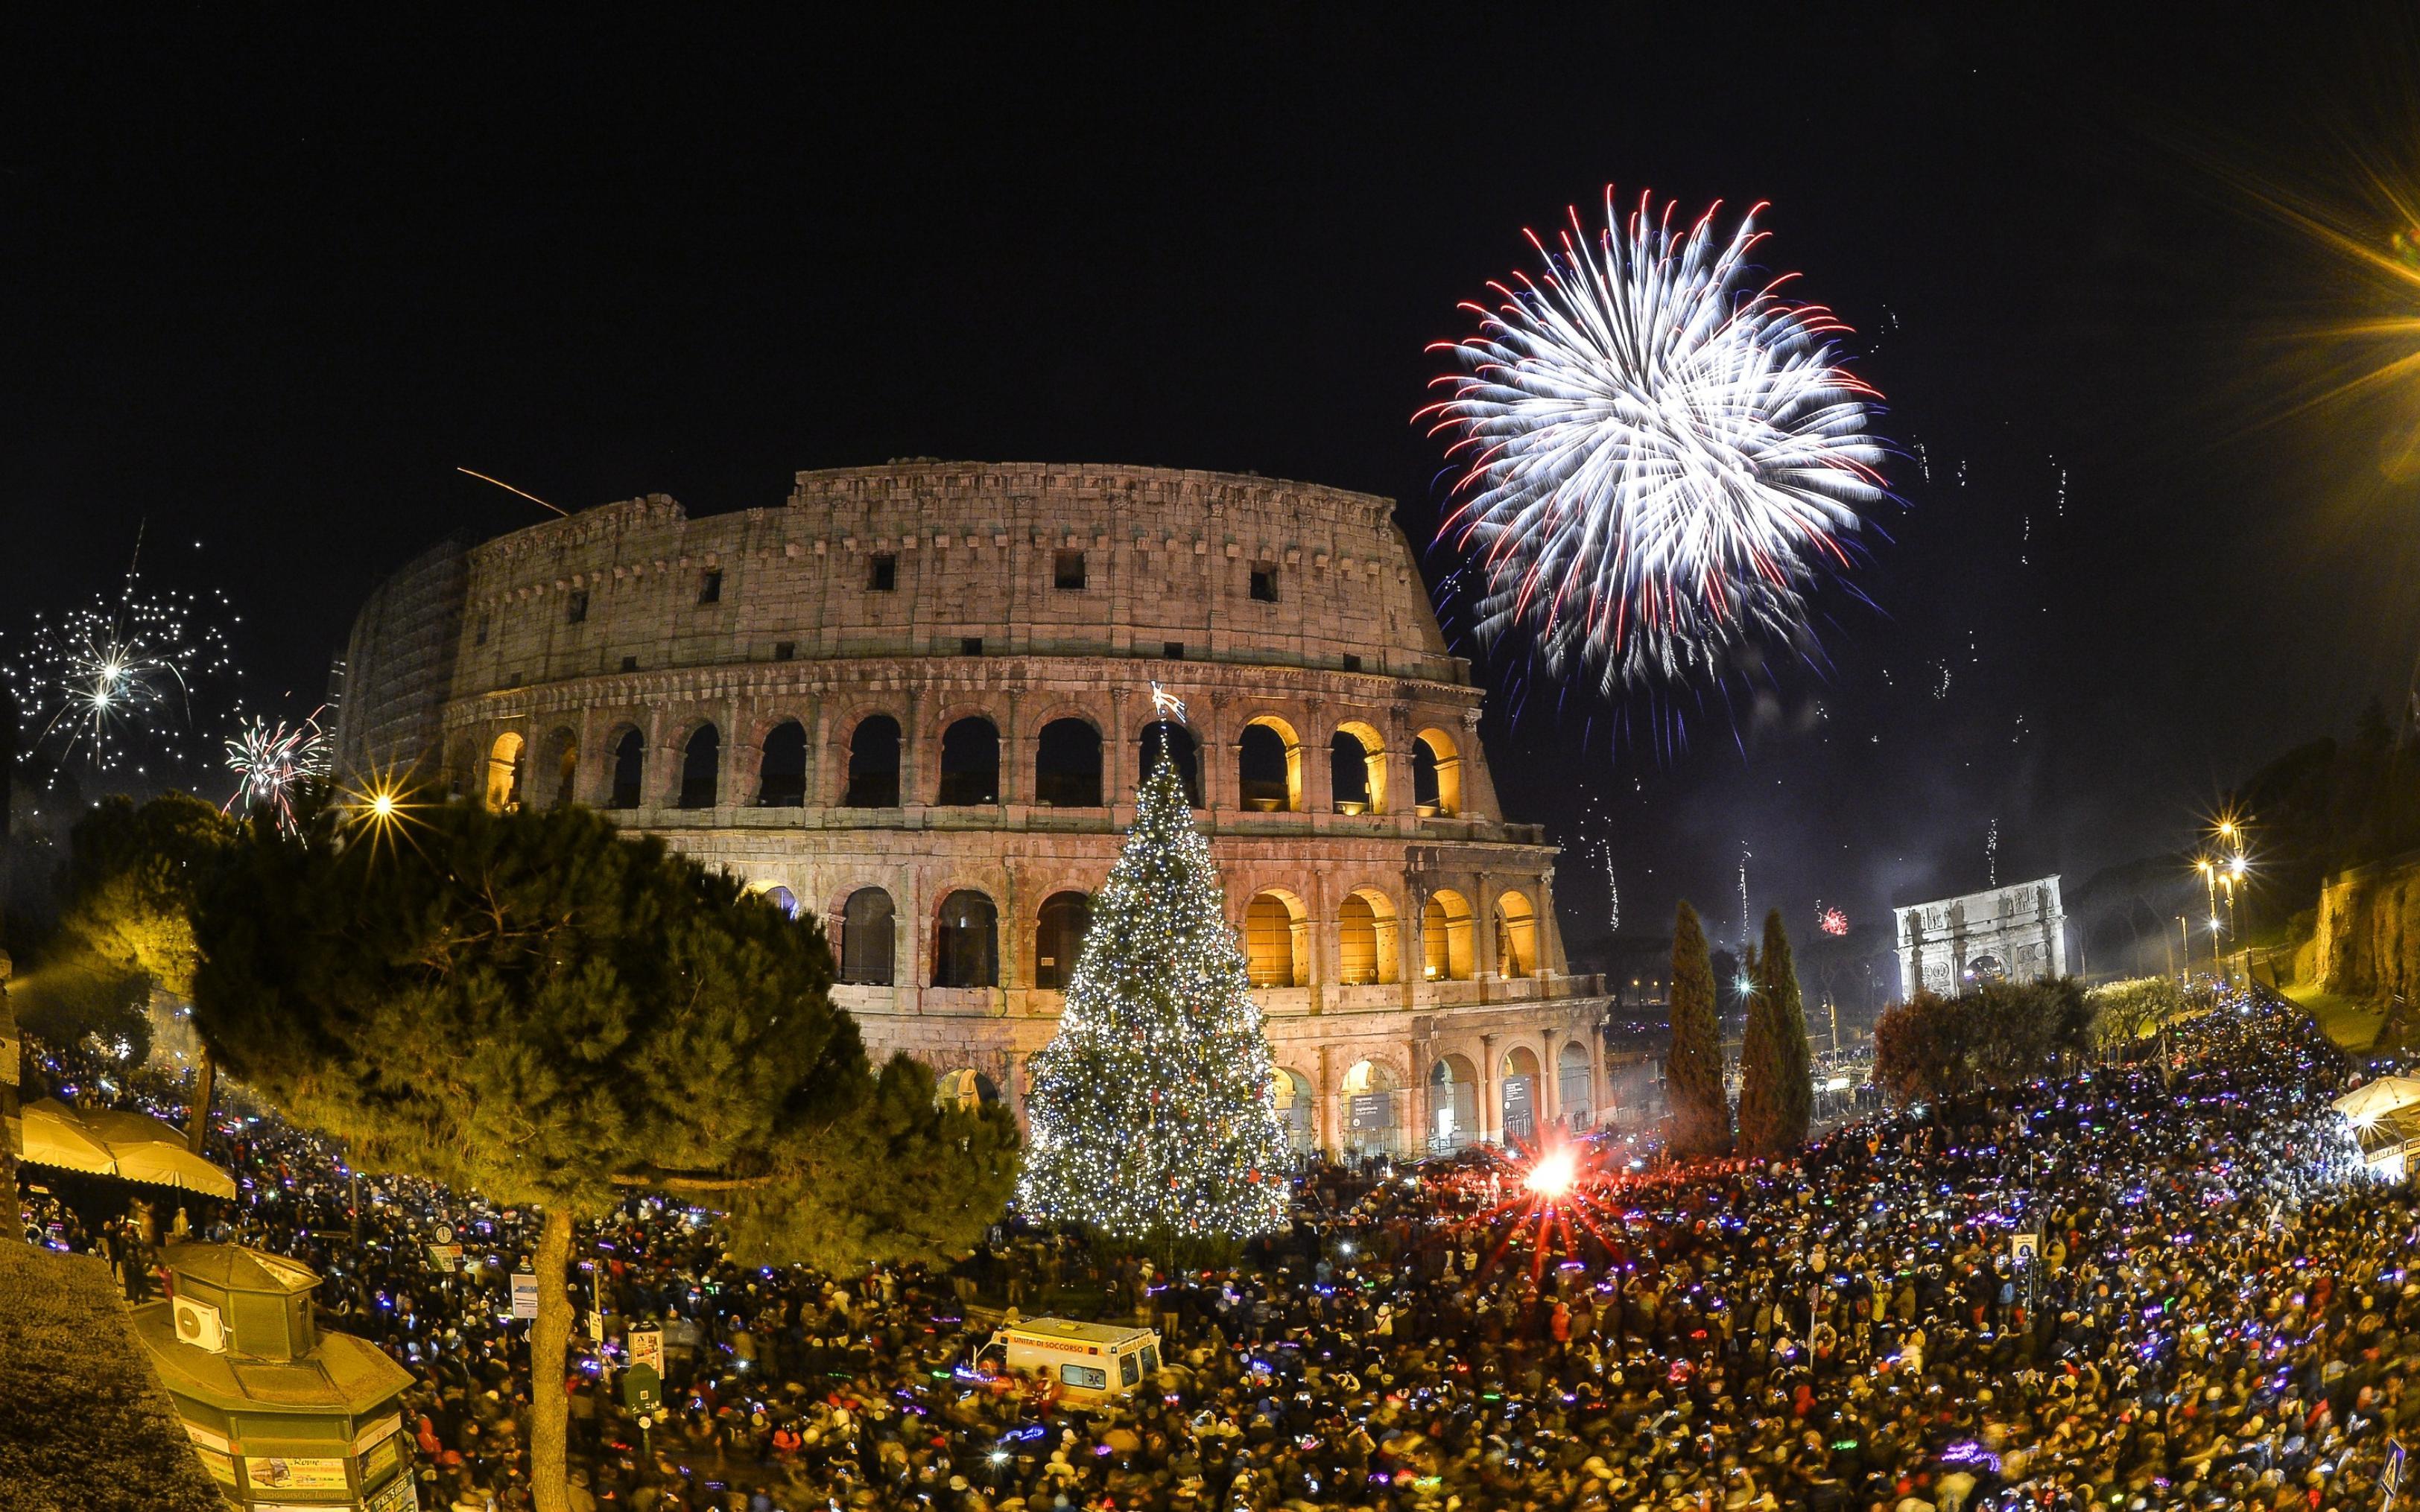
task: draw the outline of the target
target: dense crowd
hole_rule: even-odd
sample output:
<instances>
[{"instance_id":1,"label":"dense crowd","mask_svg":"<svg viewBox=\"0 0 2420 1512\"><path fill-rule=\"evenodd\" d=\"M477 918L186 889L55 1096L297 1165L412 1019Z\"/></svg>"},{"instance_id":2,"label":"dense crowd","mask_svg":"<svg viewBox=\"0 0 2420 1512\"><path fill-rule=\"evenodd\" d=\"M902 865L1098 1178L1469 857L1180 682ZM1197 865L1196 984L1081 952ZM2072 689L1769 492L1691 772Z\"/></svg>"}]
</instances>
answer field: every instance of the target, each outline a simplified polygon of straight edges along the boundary
<instances>
[{"instance_id":1,"label":"dense crowd","mask_svg":"<svg viewBox=\"0 0 2420 1512\"><path fill-rule=\"evenodd\" d=\"M1791 1163L1618 1173L1544 1256L1490 1211L1508 1180L1466 1163L1307 1175L1291 1232L1253 1243L1233 1266L1172 1273L1012 1227L949 1275L882 1268L847 1277L733 1265L703 1213L645 1200L582 1232L574 1298L597 1318L603 1342L574 1341L574 1505L1035 1512L1062 1508L1648 1509L2085 1507L2374 1507L2410 1361L2420 1356L2420 1281L2402 1267L2420 1227L2409 1188L2367 1180L2331 1099L2349 1069L2303 1017L2273 1000L2241 998L2177 1030L2174 1057L1852 1123ZM391 1177L353 1179L336 1147L268 1118L232 1113L213 1134L212 1154L239 1176L241 1198L194 1218L202 1232L294 1255L320 1269L327 1322L377 1341L411 1368L423 1508L525 1506L526 1324L510 1319L509 1274L535 1237L525 1215ZM1109 1408L1083 1410L968 1368L1003 1307L1144 1321L1164 1335L1163 1371ZM613 1390L629 1327L663 1326L667 1421L643 1428ZM97 1096L104 1068L54 1051L43 1062L69 1096ZM135 1076L106 1094L176 1114L174 1087ZM439 1271L429 1252L442 1223L465 1247L460 1269Z\"/></svg>"}]
</instances>

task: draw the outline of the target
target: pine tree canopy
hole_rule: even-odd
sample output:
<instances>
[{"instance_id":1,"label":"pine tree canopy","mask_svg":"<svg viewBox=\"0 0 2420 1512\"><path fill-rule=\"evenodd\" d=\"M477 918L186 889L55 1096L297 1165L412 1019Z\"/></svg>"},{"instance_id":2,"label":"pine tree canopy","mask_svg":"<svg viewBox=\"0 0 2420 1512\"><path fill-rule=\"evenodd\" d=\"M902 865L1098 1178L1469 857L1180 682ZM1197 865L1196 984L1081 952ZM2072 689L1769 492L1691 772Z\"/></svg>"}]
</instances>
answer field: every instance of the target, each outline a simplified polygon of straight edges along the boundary
<instances>
[{"instance_id":1,"label":"pine tree canopy","mask_svg":"<svg viewBox=\"0 0 2420 1512\"><path fill-rule=\"evenodd\" d=\"M1019 1191L1022 1205L1036 1217L1089 1225L1121 1239L1242 1237L1283 1227L1289 1196L1285 1137L1274 1104L1274 1064L1208 844L1196 828L1181 780L1164 751L1139 793L1135 825L1093 904L1090 928L1066 990L1057 1035L1032 1060L1028 1113L1032 1133Z\"/></svg>"},{"instance_id":2,"label":"pine tree canopy","mask_svg":"<svg viewBox=\"0 0 2420 1512\"><path fill-rule=\"evenodd\" d=\"M59 944L65 952L82 952L122 971L142 974L175 997L189 998L196 961L191 917L196 887L236 839L238 825L209 804L174 791L137 806L123 796L109 797L78 820L72 829Z\"/></svg>"},{"instance_id":3,"label":"pine tree canopy","mask_svg":"<svg viewBox=\"0 0 2420 1512\"><path fill-rule=\"evenodd\" d=\"M391 825L376 811L306 810L293 836L254 822L199 891L194 1023L219 1062L296 1119L350 1140L365 1165L413 1173L544 1211L534 1257L539 1309L530 1334L532 1491L538 1512L567 1508L566 1363L572 1311L566 1282L579 1214L600 1214L631 1192L664 1191L728 1211L740 1255L842 1265L883 1257L928 1258L968 1242L996 1216L1013 1183L1014 1126L1004 1110L937 1109L931 1075L902 1057L875 1077L853 1022L830 1002L830 957L820 930L650 839L623 839L603 817L579 807L502 813L454 804L407 808Z\"/></svg>"},{"instance_id":4,"label":"pine tree canopy","mask_svg":"<svg viewBox=\"0 0 2420 1512\"><path fill-rule=\"evenodd\" d=\"M1677 909L1669 998L1672 1038L1666 1076L1668 1101L1674 1120L1672 1149L1682 1158L1728 1154L1732 1147L1730 1112L1723 1077L1723 1065L1711 952L1695 909L1683 901Z\"/></svg>"},{"instance_id":5,"label":"pine tree canopy","mask_svg":"<svg viewBox=\"0 0 2420 1512\"><path fill-rule=\"evenodd\" d=\"M830 1002L830 961L821 932L650 839L629 839L580 807L502 814L448 804L416 810L401 843L382 846L324 811L296 839L253 824L204 893L196 918L195 1025L225 1068L299 1119L352 1140L365 1162L458 1184L504 1203L537 1203L594 1214L639 1188L688 1193L709 1206L757 1206L784 1218L790 1244L830 1260L926 1254L970 1241L1007 1196L1014 1135L1004 1112L975 1116L933 1109L930 1073L898 1061L876 1084L854 1023ZM945 1146L964 1164L944 1172L902 1167L892 1154ZM768 1228L753 1238L768 1249L785 1237ZM921 1096L921 1124L898 1114Z\"/></svg>"},{"instance_id":6,"label":"pine tree canopy","mask_svg":"<svg viewBox=\"0 0 2420 1512\"><path fill-rule=\"evenodd\" d=\"M1765 922L1762 948L1752 955L1749 970L1751 991L1742 1049L1742 1087L1739 1114L1740 1143L1748 1152L1765 1156L1792 1155L1806 1142L1812 1117L1811 1056L1806 1030L1802 993L1795 975L1792 954L1781 915L1775 909Z\"/></svg>"}]
</instances>

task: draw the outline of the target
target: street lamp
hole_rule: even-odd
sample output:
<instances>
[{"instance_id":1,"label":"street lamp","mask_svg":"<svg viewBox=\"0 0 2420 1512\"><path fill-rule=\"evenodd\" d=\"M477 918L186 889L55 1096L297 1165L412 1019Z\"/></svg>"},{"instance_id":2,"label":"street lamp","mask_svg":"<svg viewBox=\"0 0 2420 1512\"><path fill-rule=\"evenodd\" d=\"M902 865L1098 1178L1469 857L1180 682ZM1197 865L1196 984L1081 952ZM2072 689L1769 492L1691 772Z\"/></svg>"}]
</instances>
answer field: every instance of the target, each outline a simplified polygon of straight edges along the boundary
<instances>
[{"instance_id":1,"label":"street lamp","mask_svg":"<svg viewBox=\"0 0 2420 1512\"><path fill-rule=\"evenodd\" d=\"M2211 931L2213 964L2214 972L2220 970L2218 907L2217 890L2220 869L2208 856L2196 858L2195 867L2205 880Z\"/></svg>"}]
</instances>

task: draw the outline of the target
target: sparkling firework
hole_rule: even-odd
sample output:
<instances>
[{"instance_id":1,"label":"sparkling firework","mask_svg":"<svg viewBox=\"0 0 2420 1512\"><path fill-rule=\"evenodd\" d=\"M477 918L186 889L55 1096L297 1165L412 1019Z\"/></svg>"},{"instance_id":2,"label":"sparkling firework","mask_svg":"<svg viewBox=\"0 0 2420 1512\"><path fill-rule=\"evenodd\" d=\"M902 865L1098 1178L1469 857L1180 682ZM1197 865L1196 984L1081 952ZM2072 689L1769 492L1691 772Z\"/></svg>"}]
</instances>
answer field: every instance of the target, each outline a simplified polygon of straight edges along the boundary
<instances>
[{"instance_id":1,"label":"sparkling firework","mask_svg":"<svg viewBox=\"0 0 2420 1512\"><path fill-rule=\"evenodd\" d=\"M1535 1144L1516 1144L1497 1159L1503 1197L1473 1217L1471 1225L1502 1231L1488 1258L1491 1268L1517 1240L1527 1237L1530 1249L1531 1281L1542 1276L1550 1246L1558 1240L1566 1255L1578 1255L1574 1225L1610 1247L1623 1222L1612 1201L1618 1180L1606 1165L1603 1149L1593 1144L1551 1134Z\"/></svg>"},{"instance_id":2,"label":"sparkling firework","mask_svg":"<svg viewBox=\"0 0 2420 1512\"><path fill-rule=\"evenodd\" d=\"M1683 229L1646 197L1621 222L1607 188L1605 229L1591 238L1573 210L1554 250L1530 233L1544 270L1492 285L1497 308L1466 302L1479 332L1429 348L1452 354L1464 370L1434 380L1451 395L1421 410L1462 471L1441 532L1482 568L1478 630L1489 640L1526 627L1554 673L1592 666L1603 688L1720 672L1751 639L1798 644L1806 638L1806 594L1820 579L1851 564L1844 540L1885 494L1878 470L1885 448L1866 428L1879 393L1847 371L1833 338L1848 329L1823 306L1791 302L1750 264L1759 205L1724 236L1714 230L1714 208Z\"/></svg>"},{"instance_id":3,"label":"sparkling firework","mask_svg":"<svg viewBox=\"0 0 2420 1512\"><path fill-rule=\"evenodd\" d=\"M198 594L147 593L140 580L139 546L117 597L55 617L38 612L23 648L5 671L30 739L21 760L48 757L51 786L75 763L98 772L150 776L198 762L223 719L218 686L237 677L224 637ZM225 609L224 594L212 594L216 609Z\"/></svg>"},{"instance_id":4,"label":"sparkling firework","mask_svg":"<svg viewBox=\"0 0 2420 1512\"><path fill-rule=\"evenodd\" d=\"M1824 933L1835 936L1845 936L1850 931L1850 921L1844 912L1837 907L1823 907L1819 905L1818 923L1820 930Z\"/></svg>"},{"instance_id":5,"label":"sparkling firework","mask_svg":"<svg viewBox=\"0 0 2420 1512\"><path fill-rule=\"evenodd\" d=\"M324 706L291 730L281 720L272 727L256 717L225 745L227 764L238 776L240 784L224 808L231 813L240 804L248 815L270 815L280 829L291 833L296 826L292 801L298 786L325 778L332 769L328 738L317 720Z\"/></svg>"}]
</instances>

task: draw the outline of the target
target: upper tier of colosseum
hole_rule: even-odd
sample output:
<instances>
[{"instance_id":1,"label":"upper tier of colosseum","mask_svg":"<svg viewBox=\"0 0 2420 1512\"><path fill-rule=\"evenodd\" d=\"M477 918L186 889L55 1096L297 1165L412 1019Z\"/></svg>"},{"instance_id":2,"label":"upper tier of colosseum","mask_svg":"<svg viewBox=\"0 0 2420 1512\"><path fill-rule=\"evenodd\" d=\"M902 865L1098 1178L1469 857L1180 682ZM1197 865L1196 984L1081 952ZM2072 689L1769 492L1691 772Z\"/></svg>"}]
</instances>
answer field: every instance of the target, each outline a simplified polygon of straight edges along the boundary
<instances>
[{"instance_id":1,"label":"upper tier of colosseum","mask_svg":"<svg viewBox=\"0 0 2420 1512\"><path fill-rule=\"evenodd\" d=\"M1327 669L1460 685L1467 669L1445 648L1410 549L1383 498L1322 486L1185 470L1085 465L918 462L799 472L787 505L692 518L669 496L650 495L532 527L472 548L465 566L463 642L450 696L589 675L734 662L940 655L1138 656Z\"/></svg>"}]
</instances>

